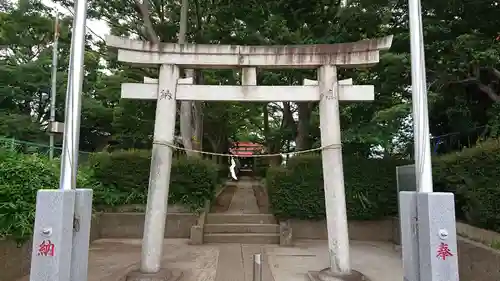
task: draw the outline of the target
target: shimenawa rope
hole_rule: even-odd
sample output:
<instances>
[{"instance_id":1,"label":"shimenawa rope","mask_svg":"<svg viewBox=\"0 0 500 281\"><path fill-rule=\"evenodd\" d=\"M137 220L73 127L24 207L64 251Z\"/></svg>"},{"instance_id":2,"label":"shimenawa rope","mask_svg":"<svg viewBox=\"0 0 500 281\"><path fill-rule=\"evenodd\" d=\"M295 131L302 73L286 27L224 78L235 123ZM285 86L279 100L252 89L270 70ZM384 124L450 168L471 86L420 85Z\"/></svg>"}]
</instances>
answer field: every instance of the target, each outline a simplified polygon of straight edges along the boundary
<instances>
[{"instance_id":1,"label":"shimenawa rope","mask_svg":"<svg viewBox=\"0 0 500 281\"><path fill-rule=\"evenodd\" d=\"M309 153L326 149L334 149L341 148L341 144L330 144L332 145L327 145L315 148L298 151L282 153L264 154L260 154L244 156L245 157L253 158L270 157L293 155ZM177 146L169 142L159 141L153 141L153 144L167 146L173 149L178 150L203 154L207 155L227 157L238 157L237 155L221 153L210 152L192 149L185 148L183 147Z\"/></svg>"}]
</instances>

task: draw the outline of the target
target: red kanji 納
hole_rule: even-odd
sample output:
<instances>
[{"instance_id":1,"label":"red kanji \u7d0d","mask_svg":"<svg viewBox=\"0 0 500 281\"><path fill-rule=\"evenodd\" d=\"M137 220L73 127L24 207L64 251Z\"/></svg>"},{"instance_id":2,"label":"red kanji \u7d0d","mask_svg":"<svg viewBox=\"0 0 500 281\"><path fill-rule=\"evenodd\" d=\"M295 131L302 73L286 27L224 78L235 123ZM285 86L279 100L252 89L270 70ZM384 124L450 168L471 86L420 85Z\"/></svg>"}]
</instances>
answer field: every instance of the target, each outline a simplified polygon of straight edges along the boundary
<instances>
[{"instance_id":1,"label":"red kanji \u7d0d","mask_svg":"<svg viewBox=\"0 0 500 281\"><path fill-rule=\"evenodd\" d=\"M55 254L55 245L50 241L52 240L44 240L39 246L37 255L40 256L54 256Z\"/></svg>"},{"instance_id":2,"label":"red kanji \u7d0d","mask_svg":"<svg viewBox=\"0 0 500 281\"><path fill-rule=\"evenodd\" d=\"M442 243L438 246L437 252L437 256L436 257L440 258L438 259L446 260L447 256L448 257L454 256L453 255L450 250L448 246L448 244Z\"/></svg>"}]
</instances>

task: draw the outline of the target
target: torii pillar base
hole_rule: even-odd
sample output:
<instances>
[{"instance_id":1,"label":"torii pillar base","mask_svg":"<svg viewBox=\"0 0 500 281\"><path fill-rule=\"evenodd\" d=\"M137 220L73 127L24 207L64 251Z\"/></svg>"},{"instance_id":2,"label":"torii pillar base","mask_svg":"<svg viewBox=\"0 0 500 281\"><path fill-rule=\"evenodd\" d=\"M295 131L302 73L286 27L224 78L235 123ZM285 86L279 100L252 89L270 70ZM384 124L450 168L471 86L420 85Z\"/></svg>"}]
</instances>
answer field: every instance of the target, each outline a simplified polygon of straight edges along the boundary
<instances>
[{"instance_id":1,"label":"torii pillar base","mask_svg":"<svg viewBox=\"0 0 500 281\"><path fill-rule=\"evenodd\" d=\"M312 271L308 272L308 277L310 281L370 281L370 279L366 276L360 272L355 270L351 270L351 273L347 274L340 274L332 272L329 268L327 268L320 271Z\"/></svg>"},{"instance_id":2,"label":"torii pillar base","mask_svg":"<svg viewBox=\"0 0 500 281\"><path fill-rule=\"evenodd\" d=\"M178 281L182 279L183 275L183 271L174 269L161 269L159 272L155 273L143 273L139 271L133 271L127 274L126 281Z\"/></svg>"}]
</instances>

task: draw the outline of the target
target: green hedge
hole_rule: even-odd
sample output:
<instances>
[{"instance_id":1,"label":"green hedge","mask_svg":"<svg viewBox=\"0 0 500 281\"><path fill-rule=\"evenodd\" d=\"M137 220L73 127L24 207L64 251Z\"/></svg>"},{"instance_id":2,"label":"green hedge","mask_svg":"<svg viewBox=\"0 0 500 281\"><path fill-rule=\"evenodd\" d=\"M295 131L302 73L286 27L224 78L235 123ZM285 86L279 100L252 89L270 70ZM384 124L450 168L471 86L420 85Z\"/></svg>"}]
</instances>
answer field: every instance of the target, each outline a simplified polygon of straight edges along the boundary
<instances>
[{"instance_id":1,"label":"green hedge","mask_svg":"<svg viewBox=\"0 0 500 281\"><path fill-rule=\"evenodd\" d=\"M481 143L474 147L433 159L434 191L451 192L455 194L457 218L475 226L500 232L500 140L495 139ZM316 219L323 219L325 214L321 159L318 155L292 157L287 166L269 169L266 177L272 211L280 218ZM375 219L390 215L395 215L397 211L395 167L410 163L397 160L371 159L344 157L344 167L346 195L348 217L352 219Z\"/></svg>"},{"instance_id":2,"label":"green hedge","mask_svg":"<svg viewBox=\"0 0 500 281\"><path fill-rule=\"evenodd\" d=\"M266 179L272 211L279 218L315 219L319 220L325 218L325 211L321 157L318 154L292 157L286 167L269 168ZM396 214L397 210L397 190L395 174L395 167L407 163L396 160L374 159L366 159L354 157L344 157L344 173L346 196L347 214L350 219L364 220L375 219Z\"/></svg>"},{"instance_id":3,"label":"green hedge","mask_svg":"<svg viewBox=\"0 0 500 281\"><path fill-rule=\"evenodd\" d=\"M267 177L266 176L267 171L269 167L269 158L265 157L256 157L254 163L254 168L253 166L255 176L263 178Z\"/></svg>"},{"instance_id":4,"label":"green hedge","mask_svg":"<svg viewBox=\"0 0 500 281\"><path fill-rule=\"evenodd\" d=\"M492 140L470 149L433 159L433 168L435 191L455 192L457 216L471 224L500 232L500 141ZM0 149L0 237L8 237L22 242L31 235L35 208L36 190L43 188L54 188L58 186L59 170L58 163L36 155L27 156ZM145 204L146 200L151 156L150 151L124 151L109 153L96 153L89 158L89 166L81 167L78 176L78 187L94 188L94 207L118 206L132 204ZM292 157L287 166L268 169L266 178L272 211L280 218L323 219L325 214L321 159L317 154ZM395 167L409 163L397 160L367 159L352 157L344 157L344 169L348 218L361 220L374 219L396 214L397 208ZM192 159L181 159L173 161L172 168L169 202L182 204L194 211L201 210L206 199L212 199L222 174L228 174L210 160Z\"/></svg>"},{"instance_id":5,"label":"green hedge","mask_svg":"<svg viewBox=\"0 0 500 281\"><path fill-rule=\"evenodd\" d=\"M36 200L36 191L39 189L48 189L57 188L59 183L59 163L53 161L49 161L45 156L31 155L28 156L5 150L0 148L0 238L8 237L21 243L31 236L35 214ZM80 172L78 176L78 186L88 186L89 180L89 176L84 172Z\"/></svg>"},{"instance_id":6,"label":"green hedge","mask_svg":"<svg viewBox=\"0 0 500 281\"><path fill-rule=\"evenodd\" d=\"M49 161L45 156L29 155L20 154L0 148L0 238L9 238L21 243L31 236L35 213L36 193L37 189L44 189L57 188L59 183L59 161ZM80 167L77 182L78 187L92 188L94 192L94 207L99 207L119 206L131 204L146 204L146 199L149 179L150 151L127 151L111 153L98 153L91 156L89 166ZM198 159L181 159L173 161L171 173L170 195L169 202L183 204L196 213L202 208L206 199L212 199L219 180L218 176L219 168L210 161Z\"/></svg>"},{"instance_id":7,"label":"green hedge","mask_svg":"<svg viewBox=\"0 0 500 281\"><path fill-rule=\"evenodd\" d=\"M89 162L93 180L101 184L95 190L94 206L118 206L132 204L146 204L151 160L151 151L137 151L125 151L109 153L105 152L95 154L90 157ZM171 180L169 194L169 203L183 204L195 213L203 208L205 200L213 198L216 186L219 182L219 167L211 161L194 158L181 158L173 161L171 171Z\"/></svg>"},{"instance_id":8,"label":"green hedge","mask_svg":"<svg viewBox=\"0 0 500 281\"><path fill-rule=\"evenodd\" d=\"M480 144L473 148L469 148L457 153L449 154L438 158L433 161L433 173L435 190L455 193L457 217L472 225L500 232L500 140L490 140Z\"/></svg>"}]
</instances>

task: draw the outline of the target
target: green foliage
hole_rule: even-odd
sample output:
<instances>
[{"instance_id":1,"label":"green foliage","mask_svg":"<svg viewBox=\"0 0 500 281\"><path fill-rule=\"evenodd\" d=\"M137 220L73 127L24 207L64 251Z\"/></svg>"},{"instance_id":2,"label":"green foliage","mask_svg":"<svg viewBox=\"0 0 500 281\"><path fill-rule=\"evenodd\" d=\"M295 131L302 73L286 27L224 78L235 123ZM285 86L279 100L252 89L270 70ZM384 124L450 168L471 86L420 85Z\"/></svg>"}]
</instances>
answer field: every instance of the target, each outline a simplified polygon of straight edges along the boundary
<instances>
[{"instance_id":1,"label":"green foliage","mask_svg":"<svg viewBox=\"0 0 500 281\"><path fill-rule=\"evenodd\" d=\"M460 152L446 155L435 159L433 169L434 179L434 183L436 191L452 192L455 193L457 217L473 225L483 228L489 229L500 232L500 205L498 201L500 197L500 140L494 139L480 144L473 148L465 149Z\"/></svg>"},{"instance_id":2,"label":"green foliage","mask_svg":"<svg viewBox=\"0 0 500 281\"><path fill-rule=\"evenodd\" d=\"M49 142L45 129L49 119L51 84L51 71L54 25L53 10L38 1L23 1L21 5L14 5L0 10L0 136L10 137L26 141ZM91 48L90 40L86 40L84 59L85 69L85 81L83 85L80 148L84 150L94 150L103 146L102 144L109 136L113 119L113 98L105 91L101 90L107 86L119 96L119 93L104 73L100 72L102 56L95 50ZM64 110L69 58L72 19L62 16L60 20L58 46L58 70L56 74L57 83L55 91L57 95L56 104L56 120L64 120ZM61 134L55 138L57 143L62 143ZM103 88L102 81L106 83Z\"/></svg>"},{"instance_id":3,"label":"green foliage","mask_svg":"<svg viewBox=\"0 0 500 281\"><path fill-rule=\"evenodd\" d=\"M325 215L325 201L324 197L321 156L316 155L309 155L305 156L297 156L290 159L287 166L269 169L266 180L272 209L275 215L281 218L314 219L323 219ZM395 167L405 163L390 159L366 159L359 157L344 157L344 171L348 219L365 220L381 218L386 216L393 215L397 212L397 190L395 172Z\"/></svg>"},{"instance_id":4,"label":"green foliage","mask_svg":"<svg viewBox=\"0 0 500 281\"><path fill-rule=\"evenodd\" d=\"M356 84L371 84L375 86L375 101L368 103L352 103L343 105L340 112L345 147L364 155L373 154L372 147L383 147L379 155L410 157L412 149L412 130L410 122L410 65L407 5L406 1L357 1L340 10L337 2L325 6L324 1L260 1L195 1L189 11L187 27L186 40L192 43L258 45L324 44L352 41L394 34L391 50L381 53L381 62L369 70L353 69L339 70L339 78L352 78ZM482 138L486 133L470 134L470 128L491 125L497 135L500 130L500 107L484 89L498 86L500 63L500 46L497 39L500 20L496 12L498 4L494 1L426 1L422 2L430 115L430 130L432 135L456 135L449 133L460 132L459 143ZM50 10L41 1L23 1L18 5L2 5L0 11L0 135L27 141L48 141L45 129L48 119L52 48L53 20ZM158 69L132 67L118 62L116 51L108 52L103 43L88 35L85 53L85 80L83 84L80 150L101 152L105 148L127 149L131 148L150 149L152 143L151 134L155 116L155 102L120 100L120 83L142 81L143 77L157 77ZM317 103L250 103L206 102L203 107L203 150L227 153L229 137L240 140L256 138L271 153L288 152L292 141L306 149L319 140L319 117ZM114 35L144 39L148 37L140 10L131 2L118 0L89 0L89 18L105 20ZM129 180L144 185L144 190L137 188L132 192L122 190L123 181L118 182L93 169L85 172L88 186L95 186L102 205L118 205L124 202L144 202L147 177L144 167L140 175ZM153 30L164 43L178 41L180 1L165 1L151 0L150 18ZM63 120L72 19L64 16L61 20L59 44L59 63L57 78L56 120ZM259 85L300 85L304 79L316 77L313 70L269 70L258 73ZM233 70L203 70L203 83L213 85L237 85L239 79ZM345 163L345 174L364 166ZM71 8L75 0L55 0L59 4ZM361 193L348 194L360 202L366 201ZM95 181L95 172L106 184ZM359 183L347 182L349 188ZM59 135L55 142L62 143ZM219 170L225 175L228 170ZM264 169L258 168L257 175Z\"/></svg>"},{"instance_id":5,"label":"green foliage","mask_svg":"<svg viewBox=\"0 0 500 281\"><path fill-rule=\"evenodd\" d=\"M27 157L8 151L0 150L0 232L0 237L4 237L9 234L13 239L19 241L32 233L32 224L34 220L34 213L36 198L36 191L41 188L52 188L56 187L58 182L55 171L55 167L45 159L35 155Z\"/></svg>"},{"instance_id":6,"label":"green foliage","mask_svg":"<svg viewBox=\"0 0 500 281\"><path fill-rule=\"evenodd\" d=\"M99 188L95 189L94 202L94 206L116 206L130 204L145 204L146 202L149 178L150 158L150 152L137 150L138 151L123 151L110 153L104 152L93 154L89 159L89 164L93 179L101 184Z\"/></svg>"},{"instance_id":7,"label":"green foliage","mask_svg":"<svg viewBox=\"0 0 500 281\"><path fill-rule=\"evenodd\" d=\"M171 176L171 190L169 200L173 203L180 203L189 207L193 211L198 211L203 208L206 200L211 200L214 198L219 176L219 167L211 161L197 158L181 158L173 162Z\"/></svg>"},{"instance_id":8,"label":"green foliage","mask_svg":"<svg viewBox=\"0 0 500 281\"><path fill-rule=\"evenodd\" d=\"M146 204L151 160L151 152L143 150L132 150L109 153L103 152L94 154L89 160L89 164L92 171L92 179L100 184L95 190L94 206L117 206L131 204ZM173 161L171 172L171 180L169 194L169 202L181 204L196 212L203 208L205 200L213 198L216 186L219 181L219 167L211 161L196 158L190 159L181 158Z\"/></svg>"},{"instance_id":9,"label":"green foliage","mask_svg":"<svg viewBox=\"0 0 500 281\"><path fill-rule=\"evenodd\" d=\"M35 214L36 194L37 190L56 188L59 182L59 161L49 161L46 157L35 154L29 155L21 154L9 149L0 148L0 238L7 238L15 240L20 243L25 241L31 236ZM149 180L150 152L146 151L124 151L113 153L98 153L93 155L89 161L92 165L80 167L77 180L78 187L94 189L94 206L98 208L113 206L121 206L131 204L145 204ZM199 211L204 206L205 200L213 198L218 180L218 166L207 160L197 159L178 159L173 162L172 166L169 202L184 205L194 212Z\"/></svg>"},{"instance_id":10,"label":"green foliage","mask_svg":"<svg viewBox=\"0 0 500 281\"><path fill-rule=\"evenodd\" d=\"M268 159L264 157L258 157L256 158L255 159L255 164L253 169L255 174L255 176L265 178L269 165L269 159Z\"/></svg>"},{"instance_id":11,"label":"green foliage","mask_svg":"<svg viewBox=\"0 0 500 281\"><path fill-rule=\"evenodd\" d=\"M36 154L40 156L48 157L50 150L50 146L46 144L42 144L33 142L22 141L17 139L0 137L0 149L4 149L8 150L22 154ZM78 158L80 164L86 162L91 153L82 151L80 151ZM62 153L62 147L54 147L54 157L60 157Z\"/></svg>"},{"instance_id":12,"label":"green foliage","mask_svg":"<svg viewBox=\"0 0 500 281\"><path fill-rule=\"evenodd\" d=\"M34 154L32 155L25 155L0 148L0 238L8 237L17 241L22 242L29 238L32 232L33 224L35 215L36 193L38 189L48 189L57 188L59 181L59 166L57 162L50 161L45 157ZM90 182L85 172L80 171L78 178L78 185L88 187Z\"/></svg>"},{"instance_id":13,"label":"green foliage","mask_svg":"<svg viewBox=\"0 0 500 281\"><path fill-rule=\"evenodd\" d=\"M321 1L305 1L267 1L256 6L257 1L195 1L189 11L188 20L186 40L192 43L259 45L324 44L352 41L394 34L391 50L381 53L380 63L369 69L339 69L339 78L353 78L356 84L374 84L375 100L369 103L350 103L342 106L341 115L344 143L361 143L368 147L382 147L384 155L410 156L412 131L407 120L410 114L410 65L407 5L406 1L358 1L340 9L337 2L326 5ZM498 4L494 1L426 1L422 3L429 88L430 128L432 135L443 135L456 132L466 135L460 142L470 137L473 143L477 137L467 132L470 128L491 125L500 132L500 109L483 89L497 85L500 66L500 46L497 39L499 18L495 13ZM49 9L39 1L24 1L22 5L3 5L0 11L0 120L0 135L33 141L48 141L44 131L48 118L52 47L53 19ZM120 149L151 149L151 136L155 115L155 102L120 100L120 83L142 81L144 76L157 77L159 70L145 67L139 68L117 62L116 51L109 52L98 36L88 35L85 56L86 73L82 97L81 150L101 151L108 145ZM223 153L227 151L227 140L231 137L241 140L256 138L271 152L287 152L292 141L306 149L319 138L317 103L249 103L205 102L203 109L203 149ZM133 3L119 0L89 0L89 18L103 20L109 25L111 34L147 40L149 31L154 31L163 43L178 41L180 1L174 2L151 0L150 10L151 30L146 30L142 14ZM60 29L56 120L63 120L72 19L63 17ZM313 70L266 70L258 74L259 85L300 85L305 78L315 78ZM239 78L233 70L203 70L200 83L214 85L237 85ZM59 4L72 9L75 0L55 0Z\"/></svg>"},{"instance_id":14,"label":"green foliage","mask_svg":"<svg viewBox=\"0 0 500 281\"><path fill-rule=\"evenodd\" d=\"M475 148L467 148L460 152L450 154L433 159L433 170L435 191L455 193L457 218L463 220L472 225L500 232L500 205L497 200L500 196L500 169L498 165L500 161L500 140L496 139L479 143ZM279 218L322 219L325 215L321 157L310 155L291 158L287 167L278 167L269 169L266 179L273 211ZM397 210L395 166L409 164L402 161L382 159L367 159L351 157L344 157L344 166L346 197L348 217L352 219L375 219L395 214Z\"/></svg>"}]
</instances>

